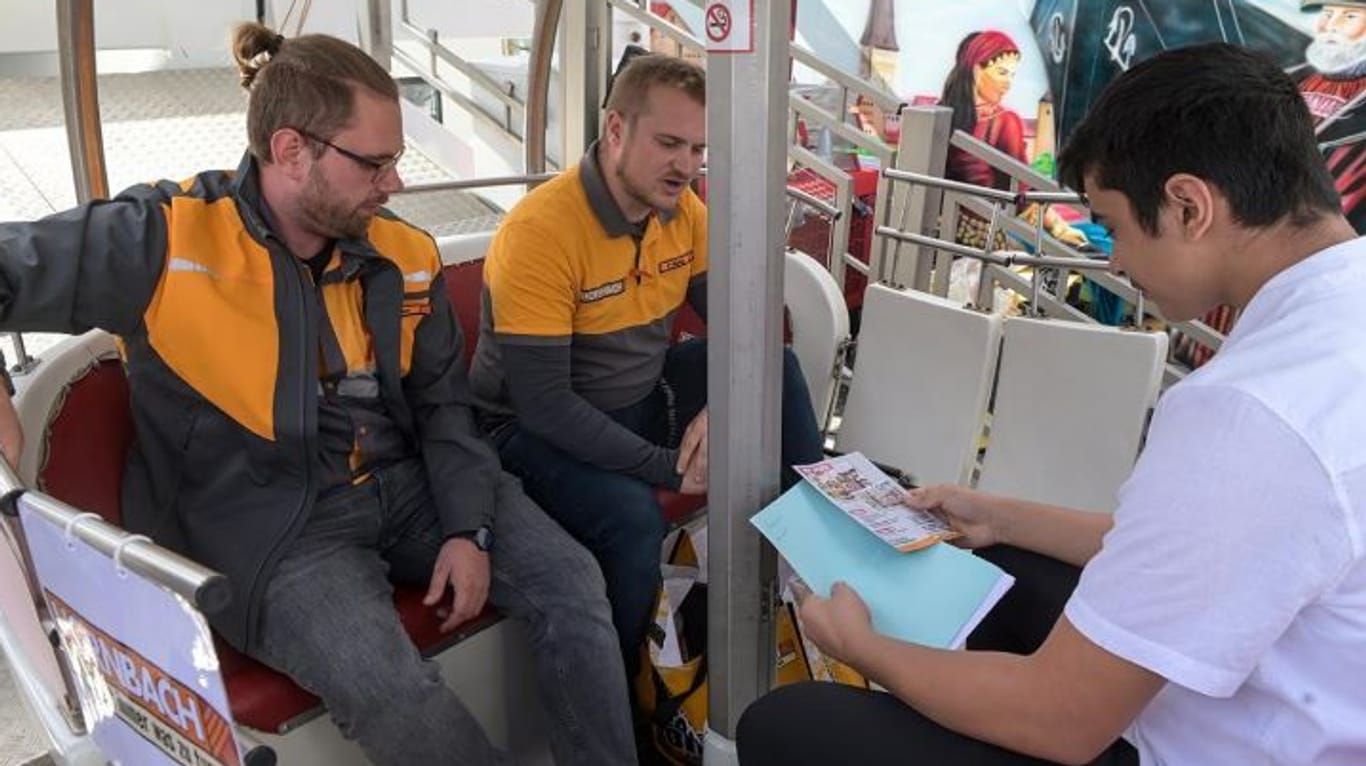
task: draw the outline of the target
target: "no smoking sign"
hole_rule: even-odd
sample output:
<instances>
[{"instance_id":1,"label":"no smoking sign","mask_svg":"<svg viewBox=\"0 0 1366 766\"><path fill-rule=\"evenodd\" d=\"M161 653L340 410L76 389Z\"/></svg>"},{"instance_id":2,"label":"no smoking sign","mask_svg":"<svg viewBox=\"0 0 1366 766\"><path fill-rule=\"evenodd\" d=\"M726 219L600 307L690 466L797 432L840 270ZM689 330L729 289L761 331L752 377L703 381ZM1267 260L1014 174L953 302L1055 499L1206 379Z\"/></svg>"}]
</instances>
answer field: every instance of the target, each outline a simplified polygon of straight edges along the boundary
<instances>
[{"instance_id":1,"label":"no smoking sign","mask_svg":"<svg viewBox=\"0 0 1366 766\"><path fill-rule=\"evenodd\" d=\"M705 4L704 25L708 52L723 53L749 53L754 51L753 0L711 0Z\"/></svg>"}]
</instances>

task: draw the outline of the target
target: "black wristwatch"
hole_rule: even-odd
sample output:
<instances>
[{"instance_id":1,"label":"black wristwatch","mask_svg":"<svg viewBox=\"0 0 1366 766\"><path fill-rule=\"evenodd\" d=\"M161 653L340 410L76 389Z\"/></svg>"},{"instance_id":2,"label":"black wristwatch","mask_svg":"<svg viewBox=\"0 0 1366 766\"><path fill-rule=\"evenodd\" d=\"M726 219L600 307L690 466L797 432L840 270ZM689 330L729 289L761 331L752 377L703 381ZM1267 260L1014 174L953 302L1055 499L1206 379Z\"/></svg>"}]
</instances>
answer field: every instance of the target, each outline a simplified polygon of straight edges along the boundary
<instances>
[{"instance_id":1,"label":"black wristwatch","mask_svg":"<svg viewBox=\"0 0 1366 766\"><path fill-rule=\"evenodd\" d=\"M461 538L470 540L480 550L486 552L490 551L493 545L494 539L493 531L488 525L482 525L476 529L463 531L454 533L449 536L451 538Z\"/></svg>"}]
</instances>

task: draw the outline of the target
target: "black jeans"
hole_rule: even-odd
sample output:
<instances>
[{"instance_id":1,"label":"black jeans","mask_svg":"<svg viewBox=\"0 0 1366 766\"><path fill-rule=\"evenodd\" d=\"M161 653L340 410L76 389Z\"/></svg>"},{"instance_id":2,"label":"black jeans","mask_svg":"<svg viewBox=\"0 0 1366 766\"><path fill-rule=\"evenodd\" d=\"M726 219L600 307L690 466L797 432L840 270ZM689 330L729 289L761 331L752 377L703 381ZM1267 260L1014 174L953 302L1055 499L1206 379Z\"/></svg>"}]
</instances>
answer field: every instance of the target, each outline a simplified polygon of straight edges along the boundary
<instances>
[{"instance_id":1,"label":"black jeans","mask_svg":"<svg viewBox=\"0 0 1366 766\"><path fill-rule=\"evenodd\" d=\"M741 766L793 766L839 764L918 766L941 763L956 766L1043 766L1051 762L1015 753L951 731L928 719L889 694L830 683L809 682L780 688L761 698L745 711L736 730ZM1016 584L968 639L969 649L1030 653L1047 637L1076 584L1080 570L1055 560L1003 545L978 552L1016 577ZM1120 739L1092 762L1096 766L1138 766L1137 752Z\"/></svg>"}]
</instances>

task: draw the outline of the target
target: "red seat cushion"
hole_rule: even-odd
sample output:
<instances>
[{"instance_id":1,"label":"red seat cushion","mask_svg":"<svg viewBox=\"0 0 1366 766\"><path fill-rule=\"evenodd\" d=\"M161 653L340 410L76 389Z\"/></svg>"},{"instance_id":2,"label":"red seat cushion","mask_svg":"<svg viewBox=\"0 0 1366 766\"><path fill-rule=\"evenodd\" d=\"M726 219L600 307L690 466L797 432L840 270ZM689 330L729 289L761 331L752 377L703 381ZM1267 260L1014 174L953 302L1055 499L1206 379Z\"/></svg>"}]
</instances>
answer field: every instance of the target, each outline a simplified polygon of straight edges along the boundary
<instances>
[{"instance_id":1,"label":"red seat cushion","mask_svg":"<svg viewBox=\"0 0 1366 766\"><path fill-rule=\"evenodd\" d=\"M88 373L69 387L45 434L46 457L38 477L38 486L52 496L80 510L98 513L108 522L121 526L120 490L128 452L134 435L127 380L120 361L110 359L98 362Z\"/></svg>"},{"instance_id":2,"label":"red seat cushion","mask_svg":"<svg viewBox=\"0 0 1366 766\"><path fill-rule=\"evenodd\" d=\"M216 646L233 716L238 723L263 732L282 733L298 718L313 711L320 703L318 698L296 685L287 677L238 652L218 639ZM441 620L436 609L425 606L422 602L425 591L419 588L396 586L394 599L400 620L409 636L425 657L436 654L461 636L467 636L497 622L499 614L487 607L476 617L458 626L454 632L445 635L439 631Z\"/></svg>"},{"instance_id":3,"label":"red seat cushion","mask_svg":"<svg viewBox=\"0 0 1366 766\"><path fill-rule=\"evenodd\" d=\"M69 387L59 409L49 424L46 436L47 457L39 475L39 483L48 494L79 509L97 512L112 524L121 525L120 490L128 451L134 435L126 377L121 362L105 359ZM279 732L282 726L317 707L318 699L278 673L217 640L221 669L235 721L265 732ZM441 634L436 610L422 605L423 589L399 587L395 593L395 605L407 633L423 654L434 654L462 634L475 632L498 620L496 613L488 609L450 634Z\"/></svg>"},{"instance_id":4,"label":"red seat cushion","mask_svg":"<svg viewBox=\"0 0 1366 766\"><path fill-rule=\"evenodd\" d=\"M479 338L482 291L482 271L484 259L443 266L443 274L448 300L451 304L464 337L464 357L467 365L472 357Z\"/></svg>"},{"instance_id":5,"label":"red seat cushion","mask_svg":"<svg viewBox=\"0 0 1366 766\"><path fill-rule=\"evenodd\" d=\"M655 495L666 521L671 528L687 521L706 506L706 495L686 495L663 489L657 489Z\"/></svg>"}]
</instances>

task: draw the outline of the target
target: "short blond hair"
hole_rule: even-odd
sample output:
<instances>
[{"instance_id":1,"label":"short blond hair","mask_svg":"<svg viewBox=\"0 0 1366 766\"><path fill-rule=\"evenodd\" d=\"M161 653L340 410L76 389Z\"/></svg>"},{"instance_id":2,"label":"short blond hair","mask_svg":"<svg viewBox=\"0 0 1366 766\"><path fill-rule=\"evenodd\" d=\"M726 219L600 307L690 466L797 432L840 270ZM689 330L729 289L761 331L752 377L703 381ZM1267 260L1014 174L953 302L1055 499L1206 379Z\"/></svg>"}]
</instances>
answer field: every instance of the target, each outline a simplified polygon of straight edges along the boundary
<instances>
[{"instance_id":1,"label":"short blond hair","mask_svg":"<svg viewBox=\"0 0 1366 766\"><path fill-rule=\"evenodd\" d=\"M635 56L614 79L606 106L607 111L615 111L629 119L639 115L646 107L650 89L656 86L677 89L704 107L706 102L706 83L705 72L698 66L679 58L658 54Z\"/></svg>"}]
</instances>

